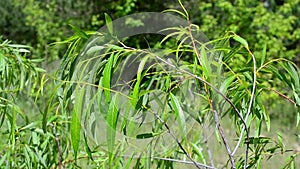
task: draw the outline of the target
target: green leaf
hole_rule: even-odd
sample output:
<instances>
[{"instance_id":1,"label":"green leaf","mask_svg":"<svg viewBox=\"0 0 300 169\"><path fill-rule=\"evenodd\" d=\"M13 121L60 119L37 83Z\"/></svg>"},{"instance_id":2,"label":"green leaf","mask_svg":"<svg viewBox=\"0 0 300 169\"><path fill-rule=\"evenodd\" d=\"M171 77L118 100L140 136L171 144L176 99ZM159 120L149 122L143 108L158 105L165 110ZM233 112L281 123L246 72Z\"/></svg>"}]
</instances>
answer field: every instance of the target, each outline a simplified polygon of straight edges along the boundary
<instances>
[{"instance_id":1,"label":"green leaf","mask_svg":"<svg viewBox=\"0 0 300 169\"><path fill-rule=\"evenodd\" d=\"M282 136L280 132L277 132L277 135L278 143L282 150L283 150L284 146L283 142L282 141Z\"/></svg>"},{"instance_id":2,"label":"green leaf","mask_svg":"<svg viewBox=\"0 0 300 169\"><path fill-rule=\"evenodd\" d=\"M178 10L172 9L168 9L163 11L164 12L172 12L177 13L182 16L186 18L188 17L182 12Z\"/></svg>"},{"instance_id":3,"label":"green leaf","mask_svg":"<svg viewBox=\"0 0 300 169\"><path fill-rule=\"evenodd\" d=\"M142 72L144 69L144 67L148 58L148 56L145 56L141 61L138 68L137 75L137 80L132 93L131 94L131 103L133 107L136 107L137 101L138 103L139 95L140 85L143 75L142 77Z\"/></svg>"},{"instance_id":4,"label":"green leaf","mask_svg":"<svg viewBox=\"0 0 300 169\"><path fill-rule=\"evenodd\" d=\"M26 49L22 49L24 48L17 50L21 53L30 53L30 51Z\"/></svg>"},{"instance_id":5,"label":"green leaf","mask_svg":"<svg viewBox=\"0 0 300 169\"><path fill-rule=\"evenodd\" d=\"M171 86L170 81L171 83L171 81L169 73L166 77L165 82L165 87L167 91L169 90Z\"/></svg>"},{"instance_id":6,"label":"green leaf","mask_svg":"<svg viewBox=\"0 0 300 169\"><path fill-rule=\"evenodd\" d=\"M102 46L92 46L94 47L90 47L86 53L86 55L95 54L93 53L98 52L102 50L103 49L105 48Z\"/></svg>"},{"instance_id":7,"label":"green leaf","mask_svg":"<svg viewBox=\"0 0 300 169\"><path fill-rule=\"evenodd\" d=\"M20 130L22 130L31 129L35 127L42 122L38 121L34 121L36 122L33 122L19 129Z\"/></svg>"},{"instance_id":8,"label":"green leaf","mask_svg":"<svg viewBox=\"0 0 300 169\"><path fill-rule=\"evenodd\" d=\"M30 46L18 44L8 44L9 47L16 48L32 48Z\"/></svg>"},{"instance_id":9,"label":"green leaf","mask_svg":"<svg viewBox=\"0 0 300 169\"><path fill-rule=\"evenodd\" d=\"M113 154L115 142L116 130L118 114L118 111L116 106L118 95L117 93L113 98L114 99L110 102L109 107L107 114L106 120L107 122L107 141L109 157L109 163L111 169L113 165Z\"/></svg>"},{"instance_id":10,"label":"green leaf","mask_svg":"<svg viewBox=\"0 0 300 169\"><path fill-rule=\"evenodd\" d=\"M144 134L140 134L136 135L136 138L139 139L145 139L149 138L154 137L153 133L142 133Z\"/></svg>"},{"instance_id":11,"label":"green leaf","mask_svg":"<svg viewBox=\"0 0 300 169\"><path fill-rule=\"evenodd\" d=\"M263 122L262 119L257 119L256 122L256 128L255 133L255 137L259 137L261 133L262 123Z\"/></svg>"},{"instance_id":12,"label":"green leaf","mask_svg":"<svg viewBox=\"0 0 300 169\"><path fill-rule=\"evenodd\" d=\"M263 48L261 60L261 62L260 66L262 66L264 64L266 56L266 51L267 47L266 43Z\"/></svg>"},{"instance_id":13,"label":"green leaf","mask_svg":"<svg viewBox=\"0 0 300 169\"><path fill-rule=\"evenodd\" d=\"M209 78L212 74L211 68L209 63L205 49L203 45L201 47L201 54L200 61L203 68L203 72L206 78Z\"/></svg>"},{"instance_id":14,"label":"green leaf","mask_svg":"<svg viewBox=\"0 0 300 169\"><path fill-rule=\"evenodd\" d=\"M76 89L75 103L72 115L71 126L71 140L73 148L74 153L75 155L75 159L77 159L77 154L79 147L80 143L80 139L81 127L80 120L82 108L84 94L85 92L85 88L80 88L78 85Z\"/></svg>"},{"instance_id":15,"label":"green leaf","mask_svg":"<svg viewBox=\"0 0 300 169\"><path fill-rule=\"evenodd\" d=\"M106 13L105 12L105 17L106 25L110 34L111 34L112 37L113 35L113 25L111 17Z\"/></svg>"},{"instance_id":16,"label":"green leaf","mask_svg":"<svg viewBox=\"0 0 300 169\"><path fill-rule=\"evenodd\" d=\"M129 159L128 158L127 163L125 167L123 168L125 169L129 169L131 166L132 159L134 159L134 152L133 152Z\"/></svg>"},{"instance_id":17,"label":"green leaf","mask_svg":"<svg viewBox=\"0 0 300 169\"><path fill-rule=\"evenodd\" d=\"M76 35L84 39L88 39L89 37L86 33L75 26L70 24L69 25L75 33Z\"/></svg>"},{"instance_id":18,"label":"green leaf","mask_svg":"<svg viewBox=\"0 0 300 169\"><path fill-rule=\"evenodd\" d=\"M189 20L189 15L183 4L182 4L181 0L178 0L179 3L181 7L185 13L186 19Z\"/></svg>"},{"instance_id":19,"label":"green leaf","mask_svg":"<svg viewBox=\"0 0 300 169\"><path fill-rule=\"evenodd\" d=\"M93 162L93 158L92 153L89 146L88 145L87 138L85 133L85 131L83 136L84 136L85 149L90 160L91 159Z\"/></svg>"},{"instance_id":20,"label":"green leaf","mask_svg":"<svg viewBox=\"0 0 300 169\"><path fill-rule=\"evenodd\" d=\"M221 84L220 91L223 93L225 93L232 82L236 79L236 75L233 75L225 79L225 81Z\"/></svg>"},{"instance_id":21,"label":"green leaf","mask_svg":"<svg viewBox=\"0 0 300 169\"><path fill-rule=\"evenodd\" d=\"M102 84L103 82L104 91L106 98L109 103L110 99L110 95L111 81L111 76L113 64L114 58L114 54L113 52L110 56L110 57L104 69L103 74L103 80Z\"/></svg>"},{"instance_id":22,"label":"green leaf","mask_svg":"<svg viewBox=\"0 0 300 169\"><path fill-rule=\"evenodd\" d=\"M201 146L199 148L196 144L192 143L191 144L193 148L193 149L200 158L202 161L202 163L206 165L207 163L206 162L205 155L203 153Z\"/></svg>"},{"instance_id":23,"label":"green leaf","mask_svg":"<svg viewBox=\"0 0 300 169\"><path fill-rule=\"evenodd\" d=\"M258 157L257 164L257 169L261 169L262 156L261 155Z\"/></svg>"},{"instance_id":24,"label":"green leaf","mask_svg":"<svg viewBox=\"0 0 300 169\"><path fill-rule=\"evenodd\" d=\"M289 75L293 78L296 88L300 88L300 82L299 75L297 71L293 65L289 63L288 63L284 66L287 71L288 71Z\"/></svg>"},{"instance_id":25,"label":"green leaf","mask_svg":"<svg viewBox=\"0 0 300 169\"><path fill-rule=\"evenodd\" d=\"M9 154L6 153L1 157L0 162L0 166L3 166L3 164L7 159L7 155Z\"/></svg>"},{"instance_id":26,"label":"green leaf","mask_svg":"<svg viewBox=\"0 0 300 169\"><path fill-rule=\"evenodd\" d=\"M179 126L181 133L183 138L186 138L186 126L184 113L177 98L178 97L176 97L171 93L170 92L171 105L173 109L175 112L176 116Z\"/></svg>"},{"instance_id":27,"label":"green leaf","mask_svg":"<svg viewBox=\"0 0 300 169\"><path fill-rule=\"evenodd\" d=\"M122 47L112 44L108 44L105 46L107 46L112 49L115 50L120 51L124 51L126 50Z\"/></svg>"},{"instance_id":28,"label":"green leaf","mask_svg":"<svg viewBox=\"0 0 300 169\"><path fill-rule=\"evenodd\" d=\"M248 46L248 45L247 41L243 38L237 35L234 35L233 38L234 40L242 44L245 48L249 49Z\"/></svg>"}]
</instances>

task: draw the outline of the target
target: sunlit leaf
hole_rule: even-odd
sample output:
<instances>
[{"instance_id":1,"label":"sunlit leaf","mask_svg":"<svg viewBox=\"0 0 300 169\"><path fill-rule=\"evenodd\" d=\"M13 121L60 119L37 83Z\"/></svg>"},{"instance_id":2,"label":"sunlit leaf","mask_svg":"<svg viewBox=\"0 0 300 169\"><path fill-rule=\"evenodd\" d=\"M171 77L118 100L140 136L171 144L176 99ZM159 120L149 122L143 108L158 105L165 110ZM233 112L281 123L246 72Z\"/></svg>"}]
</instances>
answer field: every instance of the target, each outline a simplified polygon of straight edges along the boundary
<instances>
[{"instance_id":1,"label":"sunlit leaf","mask_svg":"<svg viewBox=\"0 0 300 169\"><path fill-rule=\"evenodd\" d=\"M261 59L260 66L263 66L264 63L266 58L266 53L267 45L265 44L263 48Z\"/></svg>"},{"instance_id":2,"label":"sunlit leaf","mask_svg":"<svg viewBox=\"0 0 300 169\"><path fill-rule=\"evenodd\" d=\"M203 164L208 164L206 163L205 154L203 152L202 147L200 146L195 145L197 144L191 143L192 146L197 155L199 156Z\"/></svg>"},{"instance_id":3,"label":"sunlit leaf","mask_svg":"<svg viewBox=\"0 0 300 169\"><path fill-rule=\"evenodd\" d=\"M107 138L107 142L109 157L109 164L111 168L113 165L113 153L115 149L114 150L115 142L116 130L118 114L118 110L116 106L117 102L118 94L117 94L112 98L114 99L110 102L109 107L107 114L106 120L107 122L107 134L106 132Z\"/></svg>"},{"instance_id":4,"label":"sunlit leaf","mask_svg":"<svg viewBox=\"0 0 300 169\"><path fill-rule=\"evenodd\" d=\"M207 57L206 51L204 47L205 46L201 46L201 53L200 60L201 64L203 67L203 72L206 78L208 78L212 75L212 71L210 66L211 66Z\"/></svg>"},{"instance_id":5,"label":"sunlit leaf","mask_svg":"<svg viewBox=\"0 0 300 169\"><path fill-rule=\"evenodd\" d=\"M106 98L109 103L110 99L110 95L111 81L111 77L113 64L114 58L114 54L113 52L110 56L106 65L103 72L103 80L102 84L103 82L104 91Z\"/></svg>"},{"instance_id":6,"label":"sunlit leaf","mask_svg":"<svg viewBox=\"0 0 300 169\"><path fill-rule=\"evenodd\" d=\"M106 13L105 12L105 17L106 25L110 34L113 36L113 25L111 17Z\"/></svg>"},{"instance_id":7,"label":"sunlit leaf","mask_svg":"<svg viewBox=\"0 0 300 169\"><path fill-rule=\"evenodd\" d=\"M143 69L144 71L144 67L147 61L149 56L145 56L141 61L138 68L137 73L136 83L135 83L131 96L132 100L131 98L131 103L133 107L136 107L139 97L140 85L141 81L143 77L142 74Z\"/></svg>"},{"instance_id":8,"label":"sunlit leaf","mask_svg":"<svg viewBox=\"0 0 300 169\"><path fill-rule=\"evenodd\" d=\"M176 96L174 96L171 92L170 94L170 98L172 107L175 112L177 120L179 125L180 131L181 133L183 138L186 138L186 122L183 110L182 109L179 101Z\"/></svg>"},{"instance_id":9,"label":"sunlit leaf","mask_svg":"<svg viewBox=\"0 0 300 169\"><path fill-rule=\"evenodd\" d=\"M73 111L72 115L71 128L71 138L73 149L75 155L75 159L77 159L77 153L79 148L80 142L81 128L80 117L81 119L82 106L84 97L85 89L78 86L76 89L75 105Z\"/></svg>"},{"instance_id":10,"label":"sunlit leaf","mask_svg":"<svg viewBox=\"0 0 300 169\"><path fill-rule=\"evenodd\" d=\"M84 39L88 39L89 37L85 32L81 30L77 27L73 25L69 24L69 25L73 30L76 34L78 36Z\"/></svg>"},{"instance_id":11,"label":"sunlit leaf","mask_svg":"<svg viewBox=\"0 0 300 169\"><path fill-rule=\"evenodd\" d=\"M233 38L234 40L240 43L247 49L248 49L248 45L247 41L243 38L237 35L234 35Z\"/></svg>"}]
</instances>

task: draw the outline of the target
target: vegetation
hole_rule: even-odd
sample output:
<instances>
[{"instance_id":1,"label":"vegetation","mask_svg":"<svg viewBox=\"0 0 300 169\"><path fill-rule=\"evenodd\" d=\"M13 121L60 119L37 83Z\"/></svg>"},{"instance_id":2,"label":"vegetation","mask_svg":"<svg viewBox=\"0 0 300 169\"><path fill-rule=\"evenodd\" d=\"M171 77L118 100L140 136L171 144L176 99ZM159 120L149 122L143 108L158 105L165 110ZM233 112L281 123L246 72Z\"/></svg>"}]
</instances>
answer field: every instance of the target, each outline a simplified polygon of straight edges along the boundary
<instances>
[{"instance_id":1,"label":"vegetation","mask_svg":"<svg viewBox=\"0 0 300 169\"><path fill-rule=\"evenodd\" d=\"M212 2L193 0L170 2L157 1L154 6L149 6L150 2L133 0L106 2L76 0L76 4L61 0L51 0L47 2L30 0L22 2L14 0L6 3L1 1L0 10L4 15L0 21L2 37L0 41L0 113L0 168L267 168L273 167L294 168L299 165L299 147L295 146L299 142L300 100L299 42L300 37L298 0L291 0L284 3L280 1L254 1L250 2L218 0ZM296 133L293 137L282 131L274 131L274 127L278 127ZM99 32L83 30L94 30L101 26ZM146 13L147 9L158 13ZM17 17L19 21L10 20ZM9 38L13 41L4 40Z\"/></svg>"}]
</instances>

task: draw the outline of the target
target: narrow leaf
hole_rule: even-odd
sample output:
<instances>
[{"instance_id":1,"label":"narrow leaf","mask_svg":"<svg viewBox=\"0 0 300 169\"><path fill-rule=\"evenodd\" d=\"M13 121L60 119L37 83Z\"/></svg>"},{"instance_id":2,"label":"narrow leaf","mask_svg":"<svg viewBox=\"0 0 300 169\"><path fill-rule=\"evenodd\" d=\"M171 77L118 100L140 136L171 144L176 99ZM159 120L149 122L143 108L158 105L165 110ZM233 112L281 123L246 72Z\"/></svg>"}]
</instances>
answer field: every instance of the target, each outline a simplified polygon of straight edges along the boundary
<instances>
[{"instance_id":1,"label":"narrow leaf","mask_svg":"<svg viewBox=\"0 0 300 169\"><path fill-rule=\"evenodd\" d=\"M76 35L84 39L88 39L89 37L86 33L75 26L70 24L69 25L75 33Z\"/></svg>"},{"instance_id":2,"label":"narrow leaf","mask_svg":"<svg viewBox=\"0 0 300 169\"><path fill-rule=\"evenodd\" d=\"M103 83L104 91L106 98L109 103L110 99L110 95L111 81L111 75L113 63L114 58L114 54L113 52L110 56L110 57L107 64L106 65L103 72Z\"/></svg>"},{"instance_id":3,"label":"narrow leaf","mask_svg":"<svg viewBox=\"0 0 300 169\"><path fill-rule=\"evenodd\" d=\"M75 103L72 115L71 126L71 140L73 148L74 153L75 155L75 159L77 159L77 153L79 148L80 140L80 135L81 127L80 120L82 108L83 99L84 95L84 88L81 88L81 89L78 87L77 86L76 91Z\"/></svg>"},{"instance_id":4,"label":"narrow leaf","mask_svg":"<svg viewBox=\"0 0 300 169\"><path fill-rule=\"evenodd\" d=\"M178 0L179 3L182 9L184 10L185 14L187 20L189 20L189 15L187 11L181 1L182 0Z\"/></svg>"},{"instance_id":5,"label":"narrow leaf","mask_svg":"<svg viewBox=\"0 0 300 169\"><path fill-rule=\"evenodd\" d=\"M237 35L236 35L232 37L234 38L233 39L238 42L241 43L244 47L248 49L248 45L247 41L243 38Z\"/></svg>"},{"instance_id":6,"label":"narrow leaf","mask_svg":"<svg viewBox=\"0 0 300 169\"><path fill-rule=\"evenodd\" d=\"M154 137L153 133L142 133L144 134L139 134L135 137L138 139L145 139L149 138Z\"/></svg>"},{"instance_id":7,"label":"narrow leaf","mask_svg":"<svg viewBox=\"0 0 300 169\"><path fill-rule=\"evenodd\" d=\"M188 17L182 12L174 9L168 9L163 11L164 12L172 12L177 13L182 16L186 18Z\"/></svg>"},{"instance_id":8,"label":"narrow leaf","mask_svg":"<svg viewBox=\"0 0 300 169\"><path fill-rule=\"evenodd\" d=\"M203 72L207 79L208 78L212 75L212 73L211 68L208 60L206 52L204 46L202 46L201 49L201 55L200 60L201 64L203 67Z\"/></svg>"},{"instance_id":9,"label":"narrow leaf","mask_svg":"<svg viewBox=\"0 0 300 169\"><path fill-rule=\"evenodd\" d=\"M197 146L196 144L192 143L191 144L193 148L193 149L196 153L201 159L203 164L208 164L206 162L205 155L203 153L202 148Z\"/></svg>"},{"instance_id":10,"label":"narrow leaf","mask_svg":"<svg viewBox=\"0 0 300 169\"><path fill-rule=\"evenodd\" d=\"M139 97L140 84L142 79L142 72L144 69L144 67L148 58L148 56L147 56L143 58L140 63L138 69L137 73L137 77L136 81L137 80L132 93L131 96L132 97L131 102L132 106L135 107L138 101Z\"/></svg>"},{"instance_id":11,"label":"narrow leaf","mask_svg":"<svg viewBox=\"0 0 300 169\"><path fill-rule=\"evenodd\" d=\"M261 60L261 65L259 66L262 66L264 64L266 56L266 51L267 47L266 43L263 48Z\"/></svg>"},{"instance_id":12,"label":"narrow leaf","mask_svg":"<svg viewBox=\"0 0 300 169\"><path fill-rule=\"evenodd\" d=\"M89 148L86 135L85 132L83 136L84 136L85 149L89 158L89 159L93 161L93 157L92 154L90 147Z\"/></svg>"},{"instance_id":13,"label":"narrow leaf","mask_svg":"<svg viewBox=\"0 0 300 169\"><path fill-rule=\"evenodd\" d=\"M113 25L111 17L106 13L105 14L105 18L106 24L109 32L113 37Z\"/></svg>"},{"instance_id":14,"label":"narrow leaf","mask_svg":"<svg viewBox=\"0 0 300 169\"><path fill-rule=\"evenodd\" d=\"M180 130L183 138L186 138L186 126L184 113L177 98L171 93L170 92L171 105L176 114L179 125Z\"/></svg>"},{"instance_id":15,"label":"narrow leaf","mask_svg":"<svg viewBox=\"0 0 300 169\"><path fill-rule=\"evenodd\" d=\"M110 103L108 112L107 113L106 122L107 120L107 141L109 157L109 162L110 168L112 168L113 162L113 154L115 142L116 130L118 114L117 106L116 108L117 98L118 94L116 94L113 98L113 99Z\"/></svg>"}]
</instances>

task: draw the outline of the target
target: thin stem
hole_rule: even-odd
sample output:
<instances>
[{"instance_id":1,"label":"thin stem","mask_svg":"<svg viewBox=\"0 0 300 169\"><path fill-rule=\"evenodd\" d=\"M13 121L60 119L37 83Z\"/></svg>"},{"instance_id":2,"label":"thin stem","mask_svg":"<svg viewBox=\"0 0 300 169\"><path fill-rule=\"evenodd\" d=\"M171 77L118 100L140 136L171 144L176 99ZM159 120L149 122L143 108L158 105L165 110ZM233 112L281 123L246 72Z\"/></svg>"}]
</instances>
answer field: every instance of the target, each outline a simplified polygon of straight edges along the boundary
<instances>
[{"instance_id":1,"label":"thin stem","mask_svg":"<svg viewBox=\"0 0 300 169\"><path fill-rule=\"evenodd\" d=\"M231 152L229 144L226 138L222 128L221 124L219 120L219 116L215 106L213 102L211 103L214 114L215 123L216 123L218 131L222 139L222 140L227 152L227 154L229 158L232 168L235 169L236 167L234 160L234 157Z\"/></svg>"},{"instance_id":2,"label":"thin stem","mask_svg":"<svg viewBox=\"0 0 300 169\"><path fill-rule=\"evenodd\" d=\"M55 138L58 148L58 157L59 161L58 168L61 169L62 169L62 161L61 154L60 143L56 130L55 125L51 124L49 125L52 127Z\"/></svg>"},{"instance_id":3,"label":"thin stem","mask_svg":"<svg viewBox=\"0 0 300 169\"><path fill-rule=\"evenodd\" d=\"M185 149L177 138L174 134L169 127L166 122L159 117L157 113L154 112L150 109L146 107L143 107L147 109L154 114L159 121L163 124L168 131L168 132L171 136L176 142L185 155L189 158L198 169L201 169L197 162L191 157Z\"/></svg>"},{"instance_id":4,"label":"thin stem","mask_svg":"<svg viewBox=\"0 0 300 169\"><path fill-rule=\"evenodd\" d=\"M186 164L190 165L194 165L195 164L191 161L188 161L176 159L167 158L157 157L151 157L152 159L168 161L172 161L173 162ZM140 156L123 155L117 155L116 157L130 158L139 159L142 157ZM201 167L203 167L207 169L218 169L212 166L207 165L199 163L196 164L200 166ZM76 158L78 159L82 159L89 158L89 156L82 156L80 157ZM70 163L76 161L74 160L67 160L69 161L65 161L64 164ZM105 157L107 156L103 156L99 155L100 156L93 156L93 158L100 158Z\"/></svg>"},{"instance_id":5,"label":"thin stem","mask_svg":"<svg viewBox=\"0 0 300 169\"><path fill-rule=\"evenodd\" d=\"M274 92L288 101L293 104L296 104L296 102L287 96L281 93L274 89L270 88L268 89Z\"/></svg>"},{"instance_id":6,"label":"thin stem","mask_svg":"<svg viewBox=\"0 0 300 169\"><path fill-rule=\"evenodd\" d=\"M196 48L196 44L193 36L192 33L190 20L186 20L188 21L188 25L189 35L190 35L193 47L196 53L197 58L199 62L199 65L201 65L200 58L200 53L197 47Z\"/></svg>"},{"instance_id":7,"label":"thin stem","mask_svg":"<svg viewBox=\"0 0 300 169\"><path fill-rule=\"evenodd\" d=\"M250 115L253 104L254 99L255 95L256 87L256 80L257 82L256 72L257 68L256 67L256 60L254 56L249 49L248 49L251 54L251 56L253 60L253 83L252 94L250 100L247 114L245 118L245 121L247 121L249 116ZM247 167L248 156L250 143L248 142L250 142L249 137L249 133L246 133L247 137L246 148L246 155L244 165L244 169L248 168Z\"/></svg>"},{"instance_id":8,"label":"thin stem","mask_svg":"<svg viewBox=\"0 0 300 169\"><path fill-rule=\"evenodd\" d=\"M246 116L245 117L245 121L247 121L251 112L252 107L255 95L256 87L256 78L257 80L256 73L256 60L253 54L248 50L250 53L253 60L253 86L250 100L249 105ZM247 167L248 156L249 146L249 134L247 131L246 136L247 140L246 145L245 159L244 164L244 169L248 168ZM241 134L239 138L239 140L233 152L232 153L233 156L237 151L242 141L242 140L245 130L247 130L247 126L243 126L243 128Z\"/></svg>"}]
</instances>

